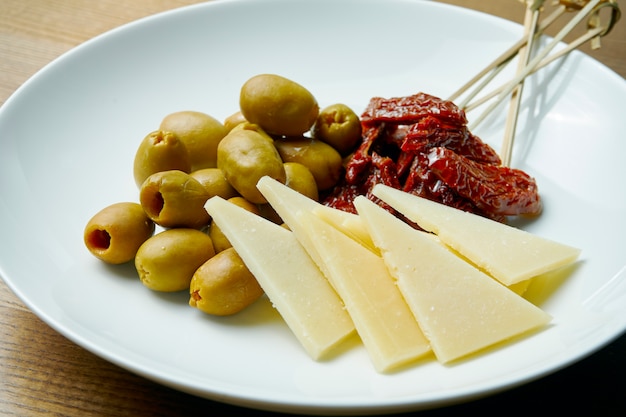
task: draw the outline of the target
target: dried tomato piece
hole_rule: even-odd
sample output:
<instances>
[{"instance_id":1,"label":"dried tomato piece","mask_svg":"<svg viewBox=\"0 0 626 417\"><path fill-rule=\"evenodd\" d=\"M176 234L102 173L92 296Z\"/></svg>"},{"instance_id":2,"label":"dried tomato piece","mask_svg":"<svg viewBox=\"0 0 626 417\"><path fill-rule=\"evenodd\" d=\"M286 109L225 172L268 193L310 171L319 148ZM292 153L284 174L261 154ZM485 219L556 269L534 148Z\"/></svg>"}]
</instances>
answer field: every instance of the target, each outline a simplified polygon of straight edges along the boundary
<instances>
[{"instance_id":1,"label":"dried tomato piece","mask_svg":"<svg viewBox=\"0 0 626 417\"><path fill-rule=\"evenodd\" d=\"M505 220L504 216L483 210L478 207L470 200L457 193L455 189L449 186L433 173L429 166L429 160L427 154L421 154L416 156L407 178L402 189L403 191L465 211L469 212L501 222Z\"/></svg>"},{"instance_id":2,"label":"dried tomato piece","mask_svg":"<svg viewBox=\"0 0 626 417\"><path fill-rule=\"evenodd\" d=\"M370 157L370 163L367 170L366 175L363 175L363 181L352 184L345 180L340 184L334 188L331 194L324 198L323 203L328 206L350 212L356 213L356 210L352 203L355 197L359 195L363 195L374 201L379 200L373 196L371 191L376 184L383 184L397 189L401 189L401 185L397 175L397 168L395 163L391 158L382 156L374 152Z\"/></svg>"},{"instance_id":3,"label":"dried tomato piece","mask_svg":"<svg viewBox=\"0 0 626 417\"><path fill-rule=\"evenodd\" d=\"M433 116L427 116L418 122L410 126L402 144L401 149L406 152L426 152L430 149L436 147L444 147L475 161L483 163L496 164L501 164L501 159L495 150L485 143L479 138L471 133L465 125L461 126L448 124Z\"/></svg>"},{"instance_id":4,"label":"dried tomato piece","mask_svg":"<svg viewBox=\"0 0 626 417\"><path fill-rule=\"evenodd\" d=\"M403 142L409 127L405 126L388 125L383 123L372 127L364 128L363 138L362 142L349 159L346 165L346 179L349 184L354 184L358 182L365 181L365 177L372 162L372 155L376 153L380 156L388 157L395 161L399 159L401 155L401 151L400 147Z\"/></svg>"},{"instance_id":5,"label":"dried tomato piece","mask_svg":"<svg viewBox=\"0 0 626 417\"><path fill-rule=\"evenodd\" d=\"M372 154L373 171L369 177L367 182L368 186L368 194L375 185L380 183L398 189L402 188L397 175L397 167L395 162L391 158L378 155L377 153Z\"/></svg>"},{"instance_id":6,"label":"dried tomato piece","mask_svg":"<svg viewBox=\"0 0 626 417\"><path fill-rule=\"evenodd\" d=\"M428 154L429 167L430 171L460 195L470 200L480 209L498 215L508 216L524 214L535 215L541 212L541 204L535 180L523 171L507 167L478 163L445 148L432 148Z\"/></svg>"},{"instance_id":7,"label":"dried tomato piece","mask_svg":"<svg viewBox=\"0 0 626 417\"><path fill-rule=\"evenodd\" d=\"M360 195L366 195L365 187L361 184L349 184L344 181L332 189L331 193L324 198L322 202L326 206L347 212L356 214L356 209L353 204L354 198Z\"/></svg>"},{"instance_id":8,"label":"dried tomato piece","mask_svg":"<svg viewBox=\"0 0 626 417\"><path fill-rule=\"evenodd\" d=\"M364 126L369 126L384 122L403 124L411 124L416 123L426 116L434 116L448 123L456 125L463 125L467 124L467 119L464 111L450 101L441 99L437 97L420 92L414 95L403 97L386 98L376 97L372 98L361 117L361 120Z\"/></svg>"},{"instance_id":9,"label":"dried tomato piece","mask_svg":"<svg viewBox=\"0 0 626 417\"><path fill-rule=\"evenodd\" d=\"M371 99L361 118L363 135L361 144L346 161L346 173L341 182L322 200L324 204L350 212L356 212L352 202L357 195L364 195L394 213L392 209L374 197L371 192L374 185L381 183L466 211L499 221L505 221L507 215L536 214L542 209L535 181L522 171L503 167L499 156L491 147L469 131L465 114L452 102L422 93L410 96L386 99L377 97Z\"/></svg>"},{"instance_id":10,"label":"dried tomato piece","mask_svg":"<svg viewBox=\"0 0 626 417\"><path fill-rule=\"evenodd\" d=\"M371 162L370 149L375 141L379 138L384 130L384 125L375 126L363 129L362 138L362 142L356 150L351 156L346 166L346 171L345 178L348 184L356 184L363 180L364 174L369 168Z\"/></svg>"}]
</instances>

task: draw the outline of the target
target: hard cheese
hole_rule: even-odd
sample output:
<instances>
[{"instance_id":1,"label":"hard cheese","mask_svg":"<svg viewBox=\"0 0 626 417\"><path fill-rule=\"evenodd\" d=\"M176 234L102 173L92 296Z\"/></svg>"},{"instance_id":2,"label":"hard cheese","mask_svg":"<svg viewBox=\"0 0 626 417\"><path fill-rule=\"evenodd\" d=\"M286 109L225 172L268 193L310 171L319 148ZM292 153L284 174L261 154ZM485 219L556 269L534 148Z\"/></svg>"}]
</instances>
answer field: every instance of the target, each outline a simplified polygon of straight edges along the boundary
<instances>
[{"instance_id":1,"label":"hard cheese","mask_svg":"<svg viewBox=\"0 0 626 417\"><path fill-rule=\"evenodd\" d=\"M285 223L294 223L293 220L294 213L299 210L314 213L325 220L332 224L343 232L371 250L376 251L371 239L364 228L357 215L322 205L318 202L311 199L268 176L260 178L256 186Z\"/></svg>"},{"instance_id":2,"label":"hard cheese","mask_svg":"<svg viewBox=\"0 0 626 417\"><path fill-rule=\"evenodd\" d=\"M550 316L543 311L454 254L423 232L413 228L361 195L354 200L355 205L391 273L397 280L399 288L429 341L437 358L445 363L459 358L515 336L543 326L551 320Z\"/></svg>"},{"instance_id":3,"label":"hard cheese","mask_svg":"<svg viewBox=\"0 0 626 417\"><path fill-rule=\"evenodd\" d=\"M540 237L519 229L438 203L380 184L374 187L373 194L416 223L422 228L438 235L441 240L505 285L509 286L571 263L577 259L580 253L579 249Z\"/></svg>"},{"instance_id":4,"label":"hard cheese","mask_svg":"<svg viewBox=\"0 0 626 417\"><path fill-rule=\"evenodd\" d=\"M356 214L346 212L320 204L313 211L313 213L343 232L375 253L379 254L377 249L373 243L360 217Z\"/></svg>"},{"instance_id":5,"label":"hard cheese","mask_svg":"<svg viewBox=\"0 0 626 417\"><path fill-rule=\"evenodd\" d=\"M354 325L341 300L323 275L293 234L288 230L261 217L218 197L213 197L207 201L205 208L226 236L301 344L313 359L319 359L354 331Z\"/></svg>"},{"instance_id":6,"label":"hard cheese","mask_svg":"<svg viewBox=\"0 0 626 417\"><path fill-rule=\"evenodd\" d=\"M431 350L428 342L402 296L382 259L314 214L298 211L294 216L299 225L295 229L307 234L305 249L312 245L321 262L320 269L327 271L327 277L343 300L375 368L380 372L385 372L423 356Z\"/></svg>"}]
</instances>

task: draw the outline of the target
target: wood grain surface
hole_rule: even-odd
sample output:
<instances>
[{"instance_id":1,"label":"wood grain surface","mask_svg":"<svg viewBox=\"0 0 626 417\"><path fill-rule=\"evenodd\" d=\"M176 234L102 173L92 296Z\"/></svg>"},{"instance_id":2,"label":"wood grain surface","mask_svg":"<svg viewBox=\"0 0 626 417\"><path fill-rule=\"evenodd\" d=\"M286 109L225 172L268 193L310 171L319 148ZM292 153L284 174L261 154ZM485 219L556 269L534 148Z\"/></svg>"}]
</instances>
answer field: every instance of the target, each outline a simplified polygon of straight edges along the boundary
<instances>
[{"instance_id":1,"label":"wood grain surface","mask_svg":"<svg viewBox=\"0 0 626 417\"><path fill-rule=\"evenodd\" d=\"M228 415L243 411L237 407L202 399L167 388L126 371L94 355L68 340L38 318L0 281L0 416L147 416ZM132 2L120 0L0 0L0 105L4 102L22 83L55 58L83 42L106 31L145 16L198 2L193 0L143 0ZM474 412L490 415L503 410L535 413L553 406L562 415L626 416L626 335L611 344L578 363L545 378L499 394L467 403L419 413L424 416L458 415ZM622 21L610 36L603 40L602 48L592 51L587 45L581 49L626 78L626 23ZM518 0L444 0L444 2L483 11L521 23L523 16L523 6ZM273 413L258 411L246 411L250 415L267 416Z\"/></svg>"}]
</instances>

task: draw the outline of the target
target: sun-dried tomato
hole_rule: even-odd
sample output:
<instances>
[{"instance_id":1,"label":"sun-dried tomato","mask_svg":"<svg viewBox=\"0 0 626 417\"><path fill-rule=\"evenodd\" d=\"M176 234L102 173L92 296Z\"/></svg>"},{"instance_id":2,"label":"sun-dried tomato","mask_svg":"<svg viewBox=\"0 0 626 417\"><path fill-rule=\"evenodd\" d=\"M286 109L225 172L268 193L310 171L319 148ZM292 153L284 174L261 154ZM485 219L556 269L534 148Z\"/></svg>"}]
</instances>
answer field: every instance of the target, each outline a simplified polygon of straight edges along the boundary
<instances>
[{"instance_id":1,"label":"sun-dried tomato","mask_svg":"<svg viewBox=\"0 0 626 417\"><path fill-rule=\"evenodd\" d=\"M401 149L406 152L424 152L435 147L444 147L468 158L482 163L495 164L501 164L501 159L494 149L487 145L479 138L471 133L465 125L458 126L444 123L438 118L431 116L427 116L418 122L411 125L406 135Z\"/></svg>"},{"instance_id":2,"label":"sun-dried tomato","mask_svg":"<svg viewBox=\"0 0 626 417\"><path fill-rule=\"evenodd\" d=\"M393 98L387 99L379 97L372 98L368 106L362 115L361 120L364 126L371 126L382 122L386 122L409 125L418 122L423 118L427 116L434 116L449 123L457 125L465 125L467 121L465 113L452 102L421 92L411 96Z\"/></svg>"},{"instance_id":3,"label":"sun-dried tomato","mask_svg":"<svg viewBox=\"0 0 626 417\"><path fill-rule=\"evenodd\" d=\"M542 208L535 180L522 171L501 166L501 161L497 153L488 145L468 130L465 113L453 103L424 93L419 93L411 96L386 99L378 97L371 99L361 118L363 134L363 140L345 164L346 173L343 179L323 201L327 205L351 212L357 212L351 202L358 195L364 195L391 210L370 193L375 184L382 183L463 210L475 213L499 221L504 221L508 215L537 214Z\"/></svg>"},{"instance_id":4,"label":"sun-dried tomato","mask_svg":"<svg viewBox=\"0 0 626 417\"><path fill-rule=\"evenodd\" d=\"M541 212L541 204L535 180L523 171L507 167L487 164L481 164L471 160L448 149L439 147L431 149L428 154L429 167L430 171L460 195L473 202L477 207L486 212L498 215L511 216L522 214L536 215Z\"/></svg>"},{"instance_id":5,"label":"sun-dried tomato","mask_svg":"<svg viewBox=\"0 0 626 417\"><path fill-rule=\"evenodd\" d=\"M496 213L486 212L478 207L470 200L465 198L457 192L455 188L451 187L435 175L429 166L429 160L426 154L420 154L415 156L409 175L406 180L402 189L404 191L425 198L465 211L481 215L501 222L505 220L505 216Z\"/></svg>"},{"instance_id":6,"label":"sun-dried tomato","mask_svg":"<svg viewBox=\"0 0 626 417\"><path fill-rule=\"evenodd\" d=\"M379 125L362 130L362 142L350 158L349 162L346 166L346 173L345 177L348 184L354 185L365 180L365 178L362 178L369 168L371 161L371 154L370 149L375 141L380 137L384 129L384 125Z\"/></svg>"},{"instance_id":7,"label":"sun-dried tomato","mask_svg":"<svg viewBox=\"0 0 626 417\"><path fill-rule=\"evenodd\" d=\"M384 184L397 189L401 188L400 182L397 176L397 168L396 164L391 158L382 156L374 152L369 157L369 162L366 176L364 176L363 181L355 181L351 182L344 178L342 183L334 188L330 195L328 195L324 201L325 204L351 213L356 213L356 208L351 204L355 197L359 195L364 195L373 200L374 198L371 192L375 184Z\"/></svg>"}]
</instances>

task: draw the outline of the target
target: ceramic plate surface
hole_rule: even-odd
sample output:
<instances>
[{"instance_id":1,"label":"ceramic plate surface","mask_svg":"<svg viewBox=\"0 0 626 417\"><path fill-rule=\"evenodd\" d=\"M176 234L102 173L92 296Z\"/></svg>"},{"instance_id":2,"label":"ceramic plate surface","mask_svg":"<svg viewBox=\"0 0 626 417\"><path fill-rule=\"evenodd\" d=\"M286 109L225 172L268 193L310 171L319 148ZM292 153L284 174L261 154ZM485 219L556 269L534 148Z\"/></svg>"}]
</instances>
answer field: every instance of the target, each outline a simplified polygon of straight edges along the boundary
<instances>
[{"instance_id":1,"label":"ceramic plate surface","mask_svg":"<svg viewBox=\"0 0 626 417\"><path fill-rule=\"evenodd\" d=\"M536 379L583 358L618 337L626 328L626 194L622 191L626 176L623 104L626 100L625 80L578 51L534 75L527 81L512 164L536 177L546 208L538 220L518 225L534 233L582 248L582 257L572 270L531 287L527 296L555 318L549 327L533 336L446 367L431 359L386 376L375 372L362 346L355 342L327 361L315 362L308 357L265 298L241 314L228 318L212 318L187 306L188 294L157 294L142 286L132 266L105 266L89 254L82 243L83 228L90 217L105 206L118 201L139 201L132 174L133 155L142 137L156 128L166 114L181 110L201 110L221 120L237 110L239 89L248 78L259 73L277 73L305 85L323 106L342 101L360 113L372 96L404 96L422 91L445 98L522 36L521 26L483 14L430 2L399 0L241 1L200 4L147 18L94 38L56 60L25 83L0 109L0 275L27 306L52 327L81 346L122 367L176 389L225 402L263 409L316 414L371 413L418 410L483 396ZM498 149L503 133L506 110L500 108L473 132Z\"/></svg>"}]
</instances>

